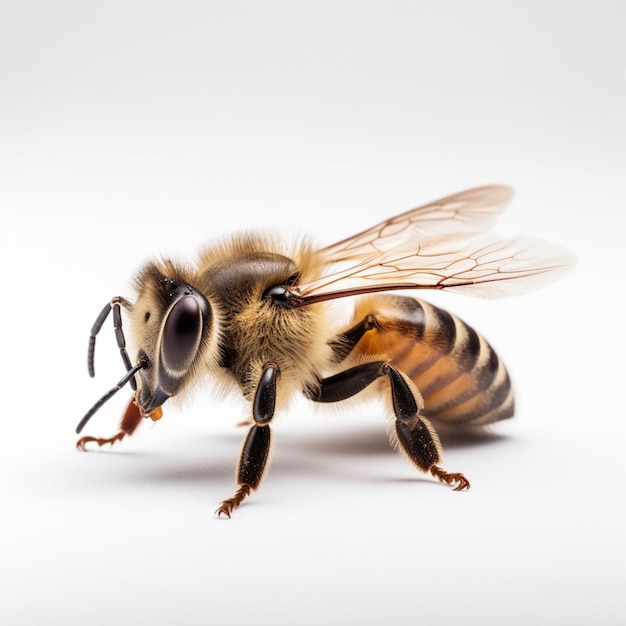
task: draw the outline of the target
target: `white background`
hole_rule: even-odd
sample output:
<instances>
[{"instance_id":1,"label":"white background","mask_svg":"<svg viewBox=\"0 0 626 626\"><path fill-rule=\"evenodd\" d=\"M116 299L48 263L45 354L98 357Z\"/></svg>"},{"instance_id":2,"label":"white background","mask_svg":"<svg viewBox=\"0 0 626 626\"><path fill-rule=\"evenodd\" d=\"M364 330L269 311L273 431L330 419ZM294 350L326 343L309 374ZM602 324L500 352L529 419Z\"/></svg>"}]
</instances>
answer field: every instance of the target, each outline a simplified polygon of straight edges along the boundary
<instances>
[{"instance_id":1,"label":"white background","mask_svg":"<svg viewBox=\"0 0 626 626\"><path fill-rule=\"evenodd\" d=\"M0 621L4 624L520 624L623 624L626 619L624 527L624 354L622 290L626 155L625 8L621 2L316 2L15 2L5 0L0 7L0 152L2 391L0 410ZM114 295L131 295L128 282L144 260L160 252L188 258L209 238L244 226L309 233L325 245L403 210L457 190L492 182L512 183L518 194L498 226L504 233L529 232L557 241L579 256L575 271L549 288L509 301L482 301L445 294L435 299L483 332L506 360L517 386L518 415L471 442L444 437L446 468L464 471L473 483L469 493L456 493L413 470L387 443L380 404L372 403L326 414L300 401L276 421L274 461L263 486L229 521L212 515L219 502L232 493L245 406L211 397L211 386L180 410L166 406L164 419L109 451L81 454L74 449L74 427L85 411L123 372L109 323L98 343L96 380L86 376L88 330L103 305ZM89 434L112 435L129 392L125 389L91 421Z\"/></svg>"}]
</instances>

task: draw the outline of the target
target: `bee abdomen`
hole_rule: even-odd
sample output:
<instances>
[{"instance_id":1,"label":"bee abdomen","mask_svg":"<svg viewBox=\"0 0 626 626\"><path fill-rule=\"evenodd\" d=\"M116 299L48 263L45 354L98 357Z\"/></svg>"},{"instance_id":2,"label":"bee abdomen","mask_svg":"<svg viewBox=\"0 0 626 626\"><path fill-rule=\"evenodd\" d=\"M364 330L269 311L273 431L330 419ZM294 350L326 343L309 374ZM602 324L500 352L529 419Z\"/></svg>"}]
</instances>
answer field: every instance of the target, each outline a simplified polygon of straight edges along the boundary
<instances>
[{"instance_id":1,"label":"bee abdomen","mask_svg":"<svg viewBox=\"0 0 626 626\"><path fill-rule=\"evenodd\" d=\"M423 396L424 402L423 414L430 418L465 424L484 424L511 417L514 409L513 389L508 373L502 361L486 340L458 317L425 301L412 298L385 294L364 298L357 305L356 320L372 313L376 319L376 328L364 335L356 349L365 354L385 355L391 363L411 378Z\"/></svg>"}]
</instances>

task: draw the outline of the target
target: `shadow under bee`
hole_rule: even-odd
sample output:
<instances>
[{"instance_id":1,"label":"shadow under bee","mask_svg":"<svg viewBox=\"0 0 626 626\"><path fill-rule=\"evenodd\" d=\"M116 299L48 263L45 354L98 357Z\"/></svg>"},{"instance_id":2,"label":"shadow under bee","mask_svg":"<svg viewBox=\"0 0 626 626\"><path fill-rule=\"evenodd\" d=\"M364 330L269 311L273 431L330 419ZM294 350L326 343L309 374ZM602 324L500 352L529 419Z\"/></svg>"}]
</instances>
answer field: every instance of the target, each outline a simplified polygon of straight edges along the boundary
<instances>
[{"instance_id":1,"label":"shadow under bee","mask_svg":"<svg viewBox=\"0 0 626 626\"><path fill-rule=\"evenodd\" d=\"M394 457L396 453L390 444L384 420L355 428L354 423L330 425L325 421L318 432L276 429L275 437L277 446L269 472L277 478L297 476L306 480L315 480L316 476L332 476L338 480L357 478L360 470L348 471L345 461L351 459L381 459ZM230 482L234 468L233 453L241 448L242 429L234 425L231 430L217 433L178 435L178 448L189 446L186 453L149 449L130 449L117 446L93 449L93 453L109 457L112 452L124 468L119 481L127 481L181 484L185 483ZM437 422L437 431L446 450L477 448L505 443L511 437L496 431L489 426L460 428ZM397 481L416 480L428 482L419 475L407 477L398 469ZM361 478L371 480L375 472L366 471Z\"/></svg>"}]
</instances>

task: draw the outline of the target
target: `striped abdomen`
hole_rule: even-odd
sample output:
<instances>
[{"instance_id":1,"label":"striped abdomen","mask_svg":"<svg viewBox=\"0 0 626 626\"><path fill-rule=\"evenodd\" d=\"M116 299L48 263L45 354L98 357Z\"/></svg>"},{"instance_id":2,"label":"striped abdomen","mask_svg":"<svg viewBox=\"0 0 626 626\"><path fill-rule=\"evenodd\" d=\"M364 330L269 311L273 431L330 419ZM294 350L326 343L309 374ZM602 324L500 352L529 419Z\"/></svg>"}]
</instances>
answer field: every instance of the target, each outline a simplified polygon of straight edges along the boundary
<instances>
[{"instance_id":1,"label":"striped abdomen","mask_svg":"<svg viewBox=\"0 0 626 626\"><path fill-rule=\"evenodd\" d=\"M391 363L412 379L424 398L423 416L450 422L473 424L484 424L511 417L514 409L513 391L510 379L503 363L485 339L456 316L425 301L406 297L385 294L363 298L357 303L355 319L360 320L370 313L376 317L376 328L366 333L357 345L356 350L366 354L385 355Z\"/></svg>"}]
</instances>

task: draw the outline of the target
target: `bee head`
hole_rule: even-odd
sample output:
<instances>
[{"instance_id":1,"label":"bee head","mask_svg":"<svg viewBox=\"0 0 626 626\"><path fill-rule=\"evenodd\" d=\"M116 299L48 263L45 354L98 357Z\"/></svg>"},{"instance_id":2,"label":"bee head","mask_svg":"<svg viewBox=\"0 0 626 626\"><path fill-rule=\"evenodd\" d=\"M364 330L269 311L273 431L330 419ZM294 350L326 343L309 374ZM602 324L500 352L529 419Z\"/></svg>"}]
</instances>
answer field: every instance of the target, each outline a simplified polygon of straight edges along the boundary
<instances>
[{"instance_id":1,"label":"bee head","mask_svg":"<svg viewBox=\"0 0 626 626\"><path fill-rule=\"evenodd\" d=\"M162 267L151 264L140 273L136 281L139 293L137 301L133 307L131 319L138 344L137 361L147 364L138 372L136 402L142 414L147 415L159 407L169 398L178 394L192 377L201 354L210 336L212 323L211 308L206 298L196 289L190 285L168 264Z\"/></svg>"},{"instance_id":2,"label":"bee head","mask_svg":"<svg viewBox=\"0 0 626 626\"><path fill-rule=\"evenodd\" d=\"M144 267L137 276L135 283L138 293L135 305L120 297L115 297L104 307L92 327L88 353L88 368L91 376L95 376L94 363L96 337L109 314L112 310L117 343L127 372L118 384L101 397L84 416L77 426L76 432L80 433L86 424L102 405L128 383L136 390L135 402L141 414L157 420L158 410L167 399L179 393L192 377L202 353L208 350L207 346L212 336L213 317L207 300L200 292L185 281L170 262L162 264L152 263ZM137 360L133 366L126 348L126 342L122 326L121 306L130 313L134 339L138 342Z\"/></svg>"}]
</instances>

